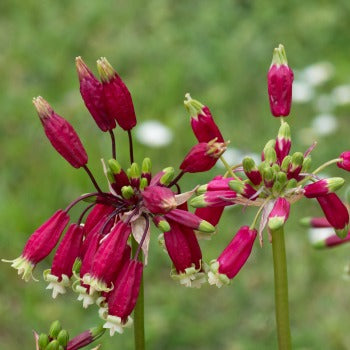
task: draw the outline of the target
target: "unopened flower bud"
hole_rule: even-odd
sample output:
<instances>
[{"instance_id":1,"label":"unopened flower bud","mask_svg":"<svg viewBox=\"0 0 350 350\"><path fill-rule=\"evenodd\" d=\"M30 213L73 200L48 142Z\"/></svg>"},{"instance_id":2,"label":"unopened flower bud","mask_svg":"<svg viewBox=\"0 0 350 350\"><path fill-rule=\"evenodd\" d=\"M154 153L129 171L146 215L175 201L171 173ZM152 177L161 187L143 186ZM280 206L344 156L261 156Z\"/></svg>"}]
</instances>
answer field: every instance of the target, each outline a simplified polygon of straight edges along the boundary
<instances>
[{"instance_id":1,"label":"unopened flower bud","mask_svg":"<svg viewBox=\"0 0 350 350\"><path fill-rule=\"evenodd\" d=\"M76 132L68 121L56 114L49 104L40 96L33 99L33 103L38 113L41 122L44 128L45 133L52 145L61 156L67 160L73 167L78 168L85 166L88 161L88 157L84 148Z\"/></svg>"},{"instance_id":2,"label":"unopened flower bud","mask_svg":"<svg viewBox=\"0 0 350 350\"><path fill-rule=\"evenodd\" d=\"M211 285L215 285L220 288L224 284L228 284L230 280L236 276L250 256L253 244L257 236L257 232L255 229L251 229L247 226L242 226L238 231L231 241L217 259L212 261L208 275L208 281Z\"/></svg>"},{"instance_id":3,"label":"unopened flower bud","mask_svg":"<svg viewBox=\"0 0 350 350\"><path fill-rule=\"evenodd\" d=\"M275 231L281 229L279 228L283 227L289 216L290 208L290 203L285 198L281 197L279 197L274 204L273 208L269 215L268 220L268 227L271 231Z\"/></svg>"},{"instance_id":4,"label":"unopened flower bud","mask_svg":"<svg viewBox=\"0 0 350 350\"><path fill-rule=\"evenodd\" d=\"M50 341L48 335L44 333L40 334L40 335L38 339L38 342L39 350L45 350L47 345L48 345Z\"/></svg>"},{"instance_id":5,"label":"unopened flower bud","mask_svg":"<svg viewBox=\"0 0 350 350\"><path fill-rule=\"evenodd\" d=\"M152 164L150 158L147 157L143 160L141 168L141 178L143 178L147 179L148 184L150 184L152 176L151 174L152 170Z\"/></svg>"},{"instance_id":6,"label":"unopened flower bud","mask_svg":"<svg viewBox=\"0 0 350 350\"><path fill-rule=\"evenodd\" d=\"M117 122L120 127L125 130L131 130L135 126L137 122L131 95L127 87L107 60L107 59L103 57L97 61L97 67L102 81L105 100L107 110L110 116L116 119Z\"/></svg>"},{"instance_id":7,"label":"unopened flower bud","mask_svg":"<svg viewBox=\"0 0 350 350\"><path fill-rule=\"evenodd\" d=\"M57 320L51 324L49 331L49 336L54 339L56 339L59 333L62 329L60 322Z\"/></svg>"},{"instance_id":8,"label":"unopened flower bud","mask_svg":"<svg viewBox=\"0 0 350 350\"><path fill-rule=\"evenodd\" d=\"M291 146L291 134L289 125L285 122L283 122L280 127L276 141L275 148L275 149L277 156L278 163L281 164L283 160L289 153Z\"/></svg>"},{"instance_id":9,"label":"unopened flower bud","mask_svg":"<svg viewBox=\"0 0 350 350\"><path fill-rule=\"evenodd\" d=\"M175 171L173 167L168 167L164 169L163 168L164 176L163 174L159 181L159 184L165 186L169 185L174 177Z\"/></svg>"},{"instance_id":10,"label":"unopened flower bud","mask_svg":"<svg viewBox=\"0 0 350 350\"><path fill-rule=\"evenodd\" d=\"M162 216L155 215L153 218L153 221L155 225L159 230L163 232L167 232L170 231L171 228L169 222Z\"/></svg>"},{"instance_id":11,"label":"unopened flower bud","mask_svg":"<svg viewBox=\"0 0 350 350\"><path fill-rule=\"evenodd\" d=\"M341 159L337 164L338 167L343 169L347 171L350 171L350 151L346 151L342 153L341 153L339 157Z\"/></svg>"},{"instance_id":12,"label":"unopened flower bud","mask_svg":"<svg viewBox=\"0 0 350 350\"><path fill-rule=\"evenodd\" d=\"M124 198L128 200L129 199L133 197L135 193L133 187L131 186L123 186L121 189L121 193L123 197Z\"/></svg>"},{"instance_id":13,"label":"unopened flower bud","mask_svg":"<svg viewBox=\"0 0 350 350\"><path fill-rule=\"evenodd\" d=\"M329 248L344 244L345 243L350 242L350 233L348 232L345 238L341 238L334 234L334 235L329 236L326 238L319 240L312 244L314 248L320 249L325 248Z\"/></svg>"},{"instance_id":14,"label":"unopened flower bud","mask_svg":"<svg viewBox=\"0 0 350 350\"><path fill-rule=\"evenodd\" d=\"M223 190L221 191L208 191L205 193L201 195L195 197L190 201L190 205L196 208L211 207L221 207L230 205L235 204L229 200L237 197L236 192L235 192L231 190Z\"/></svg>"},{"instance_id":15,"label":"unopened flower bud","mask_svg":"<svg viewBox=\"0 0 350 350\"><path fill-rule=\"evenodd\" d=\"M292 156L288 171L287 175L288 179L294 178L298 178L297 177L301 171L303 165L304 157L302 153L300 152L295 152Z\"/></svg>"},{"instance_id":16,"label":"unopened flower bud","mask_svg":"<svg viewBox=\"0 0 350 350\"><path fill-rule=\"evenodd\" d=\"M207 143L202 142L194 146L188 153L179 168L184 172L193 173L207 171L211 169L216 163L219 157L223 154L227 147L227 143L220 143L215 141L215 139Z\"/></svg>"},{"instance_id":17,"label":"unopened flower bud","mask_svg":"<svg viewBox=\"0 0 350 350\"><path fill-rule=\"evenodd\" d=\"M57 337L57 341L60 342L58 343L64 347L66 347L68 343L69 339L69 335L67 331L68 330L62 329L59 333Z\"/></svg>"},{"instance_id":18,"label":"unopened flower bud","mask_svg":"<svg viewBox=\"0 0 350 350\"><path fill-rule=\"evenodd\" d=\"M261 155L261 160L264 161L265 159L265 154L268 149L273 148L273 149L275 148L276 140L274 139L272 139L268 141L264 147L263 151Z\"/></svg>"},{"instance_id":19,"label":"unopened flower bud","mask_svg":"<svg viewBox=\"0 0 350 350\"><path fill-rule=\"evenodd\" d=\"M121 167L121 166L118 161L114 159L110 159L109 161L108 159L108 165L109 169L111 172L113 177L110 181L113 189L118 193L116 194L121 194L121 188L124 186L128 186L130 183L129 179L126 173Z\"/></svg>"},{"instance_id":20,"label":"unopened flower bud","mask_svg":"<svg viewBox=\"0 0 350 350\"><path fill-rule=\"evenodd\" d=\"M47 346L45 350L61 350L59 349L60 345L59 342L56 340L52 340Z\"/></svg>"},{"instance_id":21,"label":"unopened flower bud","mask_svg":"<svg viewBox=\"0 0 350 350\"><path fill-rule=\"evenodd\" d=\"M230 188L234 191L249 199L250 198L255 195L256 191L249 183L240 181L241 180L231 180L229 183Z\"/></svg>"},{"instance_id":22,"label":"unopened flower bud","mask_svg":"<svg viewBox=\"0 0 350 350\"><path fill-rule=\"evenodd\" d=\"M80 92L84 102L87 108L94 119L99 128L104 132L110 130L114 129L116 126L115 120L108 113L105 104L103 91L103 87L101 83L93 74L82 59L81 57L77 57L75 61L79 79L80 83Z\"/></svg>"},{"instance_id":23,"label":"unopened flower bud","mask_svg":"<svg viewBox=\"0 0 350 350\"><path fill-rule=\"evenodd\" d=\"M148 182L146 178L144 177L143 176L140 180L139 190L140 189L142 191L148 186Z\"/></svg>"},{"instance_id":24,"label":"unopened flower bud","mask_svg":"<svg viewBox=\"0 0 350 350\"><path fill-rule=\"evenodd\" d=\"M276 174L276 182L280 183L282 187L286 184L288 180L287 177L286 173L285 173L281 171Z\"/></svg>"},{"instance_id":25,"label":"unopened flower bud","mask_svg":"<svg viewBox=\"0 0 350 350\"><path fill-rule=\"evenodd\" d=\"M304 193L305 197L309 198L313 198L326 195L327 194L334 192L337 190L341 187L342 187L345 181L343 178L338 177L334 177L334 178L323 179L308 185L304 187Z\"/></svg>"},{"instance_id":26,"label":"unopened flower bud","mask_svg":"<svg viewBox=\"0 0 350 350\"><path fill-rule=\"evenodd\" d=\"M131 164L130 170L128 173L130 181L131 186L135 188L139 188L140 181L140 177L141 175L140 170L138 164L134 162L134 163Z\"/></svg>"},{"instance_id":27,"label":"unopened flower bud","mask_svg":"<svg viewBox=\"0 0 350 350\"><path fill-rule=\"evenodd\" d=\"M177 207L177 205L174 194L169 188L158 186L149 186L142 192L143 200L146 207L151 213L158 214L163 214L168 212Z\"/></svg>"},{"instance_id":28,"label":"unopened flower bud","mask_svg":"<svg viewBox=\"0 0 350 350\"><path fill-rule=\"evenodd\" d=\"M273 185L275 178L275 174L271 167L269 168L265 168L263 171L262 176L263 174L264 183L266 187L271 188Z\"/></svg>"},{"instance_id":29,"label":"unopened flower bud","mask_svg":"<svg viewBox=\"0 0 350 350\"><path fill-rule=\"evenodd\" d=\"M258 185L261 183L262 179L262 178L261 174L256 165L253 159L249 157L245 157L242 162L243 168L246 175L249 179L254 185Z\"/></svg>"},{"instance_id":30,"label":"unopened flower bud","mask_svg":"<svg viewBox=\"0 0 350 350\"><path fill-rule=\"evenodd\" d=\"M307 156L306 158L305 156L303 163L301 171L303 173L307 173L310 169L312 161L311 156Z\"/></svg>"},{"instance_id":31,"label":"unopened flower bud","mask_svg":"<svg viewBox=\"0 0 350 350\"><path fill-rule=\"evenodd\" d=\"M165 217L179 224L193 229L199 231L206 233L212 233L215 231L215 227L213 226L208 222L198 217L194 214L185 210L178 209L174 209L169 212L165 214Z\"/></svg>"},{"instance_id":32,"label":"unopened flower bud","mask_svg":"<svg viewBox=\"0 0 350 350\"><path fill-rule=\"evenodd\" d=\"M277 159L277 157L276 152L274 148L267 148L264 152L265 161L269 163L271 165L275 163Z\"/></svg>"},{"instance_id":33,"label":"unopened flower bud","mask_svg":"<svg viewBox=\"0 0 350 350\"><path fill-rule=\"evenodd\" d=\"M288 156L285 156L281 164L281 170L287 173L291 163L292 158L289 154Z\"/></svg>"},{"instance_id":34,"label":"unopened flower bud","mask_svg":"<svg viewBox=\"0 0 350 350\"><path fill-rule=\"evenodd\" d=\"M284 116L288 116L290 112L292 97L292 85L294 77L293 72L289 67L287 61L286 54L283 45L279 45L279 47L274 49L273 58L267 77L268 83L268 91L271 113L276 117Z\"/></svg>"},{"instance_id":35,"label":"unopened flower bud","mask_svg":"<svg viewBox=\"0 0 350 350\"><path fill-rule=\"evenodd\" d=\"M200 142L208 142L216 138L218 142L224 142L224 140L219 129L215 123L210 111L208 107L205 106L198 101L191 98L190 94L186 94L184 104L186 108L190 114L191 118L191 123L192 129L199 143Z\"/></svg>"}]
</instances>

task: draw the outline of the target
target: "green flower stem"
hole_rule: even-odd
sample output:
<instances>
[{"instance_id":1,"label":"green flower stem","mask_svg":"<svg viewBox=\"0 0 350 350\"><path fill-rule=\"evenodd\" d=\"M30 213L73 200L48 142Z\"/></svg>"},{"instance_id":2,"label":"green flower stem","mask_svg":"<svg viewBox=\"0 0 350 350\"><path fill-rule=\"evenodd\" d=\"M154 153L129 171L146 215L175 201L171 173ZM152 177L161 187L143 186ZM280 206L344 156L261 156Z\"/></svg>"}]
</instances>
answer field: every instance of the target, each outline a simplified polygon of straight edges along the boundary
<instances>
[{"instance_id":1,"label":"green flower stem","mask_svg":"<svg viewBox=\"0 0 350 350\"><path fill-rule=\"evenodd\" d=\"M318 173L330 165L337 163L343 159L340 158L335 158L337 159L333 159L323 164L311 173L314 175ZM312 176L307 176L302 180L298 182L298 186L301 185L302 185L312 178Z\"/></svg>"},{"instance_id":2,"label":"green flower stem","mask_svg":"<svg viewBox=\"0 0 350 350\"><path fill-rule=\"evenodd\" d=\"M224 165L226 169L228 174L232 177L236 179L236 180L240 180L236 174L234 173L232 169L223 156L220 156L220 159L223 164ZM225 175L224 177L226 177Z\"/></svg>"},{"instance_id":3,"label":"green flower stem","mask_svg":"<svg viewBox=\"0 0 350 350\"><path fill-rule=\"evenodd\" d=\"M144 289L143 278L142 276L138 299L135 307L133 317L134 315L134 350L145 350L145 342L144 319ZM137 252L138 244L132 236L132 249L133 255ZM139 254L139 260L142 260L142 251Z\"/></svg>"},{"instance_id":4,"label":"green flower stem","mask_svg":"<svg viewBox=\"0 0 350 350\"><path fill-rule=\"evenodd\" d=\"M275 309L277 330L279 350L291 350L291 337L289 317L288 292L287 266L286 261L286 256L284 234L283 227L278 230L271 232L272 236L272 245L273 255L274 271L275 305Z\"/></svg>"}]
</instances>

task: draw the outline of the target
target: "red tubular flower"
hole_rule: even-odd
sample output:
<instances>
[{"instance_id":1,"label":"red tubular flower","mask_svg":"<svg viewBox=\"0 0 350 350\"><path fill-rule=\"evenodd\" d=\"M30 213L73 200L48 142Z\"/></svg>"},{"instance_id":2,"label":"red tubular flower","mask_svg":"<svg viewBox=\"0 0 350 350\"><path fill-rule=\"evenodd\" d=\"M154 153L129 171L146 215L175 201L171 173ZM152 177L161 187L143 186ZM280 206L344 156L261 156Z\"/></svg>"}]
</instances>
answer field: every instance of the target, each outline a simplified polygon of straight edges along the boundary
<instances>
[{"instance_id":1,"label":"red tubular flower","mask_svg":"<svg viewBox=\"0 0 350 350\"><path fill-rule=\"evenodd\" d=\"M284 116L288 116L290 112L292 97L292 84L294 79L294 75L292 70L288 67L285 51L283 46L279 44L279 47L274 50L273 59L267 76L268 84L268 91L271 113L276 117Z\"/></svg>"},{"instance_id":2,"label":"red tubular flower","mask_svg":"<svg viewBox=\"0 0 350 350\"><path fill-rule=\"evenodd\" d=\"M268 225L269 229L274 231L277 230L283 226L287 220L289 216L290 208L290 203L285 198L279 197L275 202L272 210L269 215L268 220Z\"/></svg>"},{"instance_id":3,"label":"red tubular flower","mask_svg":"<svg viewBox=\"0 0 350 350\"><path fill-rule=\"evenodd\" d=\"M304 193L305 197L309 198L313 198L326 195L335 191L341 187L344 183L345 182L343 178L338 177L334 177L334 178L323 179L316 182L308 185L304 187Z\"/></svg>"},{"instance_id":4,"label":"red tubular flower","mask_svg":"<svg viewBox=\"0 0 350 350\"><path fill-rule=\"evenodd\" d=\"M223 190L221 191L209 191L204 193L204 194L194 197L190 202L191 206L196 207L194 208L213 207L222 207L227 206L235 204L230 200L237 197L237 195L235 191L231 190Z\"/></svg>"},{"instance_id":5,"label":"red tubular flower","mask_svg":"<svg viewBox=\"0 0 350 350\"><path fill-rule=\"evenodd\" d=\"M217 259L212 261L208 275L208 282L213 285L215 285L220 288L224 284L228 284L230 279L235 277L244 265L251 253L253 244L257 236L257 232L255 229L251 230L248 226L242 226L226 248L224 250Z\"/></svg>"},{"instance_id":6,"label":"red tubular flower","mask_svg":"<svg viewBox=\"0 0 350 350\"><path fill-rule=\"evenodd\" d=\"M177 205L174 194L169 188L158 186L148 186L142 193L143 200L146 207L151 213L158 214L164 214L177 207Z\"/></svg>"},{"instance_id":7,"label":"red tubular flower","mask_svg":"<svg viewBox=\"0 0 350 350\"><path fill-rule=\"evenodd\" d=\"M52 145L61 156L67 160L73 167L78 168L82 167L87 164L88 157L84 148L77 134L69 122L54 112L50 105L40 96L32 100L38 113L41 122L44 128L45 133Z\"/></svg>"},{"instance_id":8,"label":"red tubular flower","mask_svg":"<svg viewBox=\"0 0 350 350\"><path fill-rule=\"evenodd\" d=\"M185 106L189 112L191 117L191 123L192 129L199 143L200 142L208 142L216 138L218 142L225 142L219 129L215 123L209 108L205 106L198 101L191 98L190 94L186 94L186 99L184 102Z\"/></svg>"},{"instance_id":9,"label":"red tubular flower","mask_svg":"<svg viewBox=\"0 0 350 350\"><path fill-rule=\"evenodd\" d=\"M132 325L132 318L129 316L135 307L139 292L143 270L143 265L140 261L130 260L126 268L122 270L119 282L110 294L108 298L108 315L107 312L103 315L106 322L102 327L109 329L111 337L116 332L123 333L123 328Z\"/></svg>"},{"instance_id":10,"label":"red tubular flower","mask_svg":"<svg viewBox=\"0 0 350 350\"><path fill-rule=\"evenodd\" d=\"M215 229L211 224L204 220L198 217L192 213L185 210L178 209L174 209L164 215L168 220L174 221L181 225L206 233L211 233L215 231Z\"/></svg>"},{"instance_id":11,"label":"red tubular flower","mask_svg":"<svg viewBox=\"0 0 350 350\"><path fill-rule=\"evenodd\" d=\"M103 87L101 83L93 74L82 59L81 57L77 57L75 61L80 84L80 92L84 102L87 108L94 119L99 128L105 132L114 129L116 125L114 118L111 118L108 113L105 105L103 91Z\"/></svg>"},{"instance_id":12,"label":"red tubular flower","mask_svg":"<svg viewBox=\"0 0 350 350\"><path fill-rule=\"evenodd\" d=\"M52 289L52 297L56 298L58 294L64 294L66 291L66 287L70 286L70 279L73 273L72 270L75 261L79 256L82 247L83 231L83 227L76 224L71 224L59 245L53 259L52 267L44 272L44 278L49 284L47 289Z\"/></svg>"},{"instance_id":13,"label":"red tubular flower","mask_svg":"<svg viewBox=\"0 0 350 350\"><path fill-rule=\"evenodd\" d=\"M32 272L37 263L38 263L48 256L57 244L62 233L69 221L69 216L64 210L59 210L31 235L23 249L21 256L11 261L1 260L5 262L12 262L11 266L18 270L18 274L22 275L23 280L28 281L32 276Z\"/></svg>"},{"instance_id":14,"label":"red tubular flower","mask_svg":"<svg viewBox=\"0 0 350 350\"><path fill-rule=\"evenodd\" d=\"M346 151L340 154L339 158L341 158L341 162L340 160L337 164L338 167L343 169L347 171L350 171L350 151Z\"/></svg>"},{"instance_id":15,"label":"red tubular flower","mask_svg":"<svg viewBox=\"0 0 350 350\"><path fill-rule=\"evenodd\" d=\"M336 194L331 193L324 196L316 197L316 198L320 205L328 221L334 228L336 233L340 238L344 238L347 234L348 230L349 217L348 210Z\"/></svg>"},{"instance_id":16,"label":"red tubular flower","mask_svg":"<svg viewBox=\"0 0 350 350\"><path fill-rule=\"evenodd\" d=\"M207 171L211 169L216 163L219 157L223 154L226 149L227 143L222 143L216 142L215 139L207 143L202 142L194 146L188 153L179 168L184 172L193 173Z\"/></svg>"},{"instance_id":17,"label":"red tubular flower","mask_svg":"<svg viewBox=\"0 0 350 350\"><path fill-rule=\"evenodd\" d=\"M109 291L111 287L111 284L114 279L116 274L119 269L127 244L127 240L131 231L130 226L121 221L119 221L113 228L109 234L103 239L94 256L90 271L83 276L83 283L90 286L90 294L92 294L93 290L100 291Z\"/></svg>"},{"instance_id":18,"label":"red tubular flower","mask_svg":"<svg viewBox=\"0 0 350 350\"><path fill-rule=\"evenodd\" d=\"M231 177L224 178L222 175L218 175L207 184L199 187L196 192L200 194L205 192L208 191L213 191L230 190L229 184L229 180L230 181L234 179Z\"/></svg>"},{"instance_id":19,"label":"red tubular flower","mask_svg":"<svg viewBox=\"0 0 350 350\"><path fill-rule=\"evenodd\" d=\"M289 123L283 122L279 130L278 135L276 140L275 149L277 157L278 164L282 164L283 159L288 155L291 147L291 137L290 128L288 124Z\"/></svg>"},{"instance_id":20,"label":"red tubular flower","mask_svg":"<svg viewBox=\"0 0 350 350\"><path fill-rule=\"evenodd\" d=\"M106 58L101 58L97 63L98 70L102 81L105 100L107 110L110 116L116 119L119 126L126 131L131 130L135 126L137 122L131 95L127 87L107 60Z\"/></svg>"},{"instance_id":21,"label":"red tubular flower","mask_svg":"<svg viewBox=\"0 0 350 350\"><path fill-rule=\"evenodd\" d=\"M222 207L214 207L198 208L194 211L196 216L205 220L214 226L216 226L218 223L224 210L224 209L223 205Z\"/></svg>"},{"instance_id":22,"label":"red tubular flower","mask_svg":"<svg viewBox=\"0 0 350 350\"><path fill-rule=\"evenodd\" d=\"M201 250L197 239L193 230L178 224L174 222L170 222L171 230L164 233L164 239L166 248L171 259L174 265L174 268L171 273L172 278L179 281L179 283L187 287L192 287L199 288L205 281L203 272L201 272L202 264L201 260L202 256Z\"/></svg>"}]
</instances>

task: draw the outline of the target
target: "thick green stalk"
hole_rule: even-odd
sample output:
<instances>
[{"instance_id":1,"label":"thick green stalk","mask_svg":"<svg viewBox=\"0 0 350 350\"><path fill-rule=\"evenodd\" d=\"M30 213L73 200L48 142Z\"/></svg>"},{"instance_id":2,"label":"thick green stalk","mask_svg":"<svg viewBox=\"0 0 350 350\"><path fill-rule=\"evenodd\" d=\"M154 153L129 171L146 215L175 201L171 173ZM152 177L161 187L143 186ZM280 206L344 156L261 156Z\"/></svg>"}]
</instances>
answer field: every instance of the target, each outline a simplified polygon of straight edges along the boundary
<instances>
[{"instance_id":1,"label":"thick green stalk","mask_svg":"<svg viewBox=\"0 0 350 350\"><path fill-rule=\"evenodd\" d=\"M134 350L145 350L145 342L144 319L144 292L143 277L142 277L139 294L137 302L135 307L133 316L134 318ZM138 248L138 244L132 236L132 251L134 255ZM142 260L142 251L139 255L139 260Z\"/></svg>"},{"instance_id":2,"label":"thick green stalk","mask_svg":"<svg viewBox=\"0 0 350 350\"><path fill-rule=\"evenodd\" d=\"M276 320L279 350L289 350L292 348L291 343L291 337L289 317L288 291L287 267L284 234L283 227L278 230L271 232L272 236L272 245L273 255L274 271L275 305Z\"/></svg>"}]
</instances>

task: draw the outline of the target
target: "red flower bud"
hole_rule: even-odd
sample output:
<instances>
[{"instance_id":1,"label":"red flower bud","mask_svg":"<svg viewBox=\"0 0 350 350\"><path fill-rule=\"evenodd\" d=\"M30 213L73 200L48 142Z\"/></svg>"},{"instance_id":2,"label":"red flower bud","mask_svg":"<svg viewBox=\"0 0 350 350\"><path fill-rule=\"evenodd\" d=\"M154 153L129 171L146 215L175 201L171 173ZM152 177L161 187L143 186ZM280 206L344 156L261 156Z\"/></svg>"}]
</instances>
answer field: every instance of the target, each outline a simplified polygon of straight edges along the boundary
<instances>
[{"instance_id":1,"label":"red flower bud","mask_svg":"<svg viewBox=\"0 0 350 350\"><path fill-rule=\"evenodd\" d=\"M284 48L281 44L279 47L274 50L273 58L272 63L267 76L268 84L268 90L271 113L277 117L284 116L288 116L290 112L292 97L292 85L294 77L293 72L288 66L285 52Z\"/></svg>"},{"instance_id":2,"label":"red flower bud","mask_svg":"<svg viewBox=\"0 0 350 350\"><path fill-rule=\"evenodd\" d=\"M207 171L211 169L216 163L219 157L223 154L226 149L227 143L220 143L213 140L207 143L202 142L194 146L188 153L179 168L184 172L193 173Z\"/></svg>"},{"instance_id":3,"label":"red flower bud","mask_svg":"<svg viewBox=\"0 0 350 350\"><path fill-rule=\"evenodd\" d=\"M208 274L208 280L211 285L216 284L219 288L224 284L228 284L230 279L234 278L238 273L245 263L250 255L255 240L257 236L257 232L255 229L251 230L248 226L242 226L234 237L218 258L211 263L210 270Z\"/></svg>"},{"instance_id":4,"label":"red flower bud","mask_svg":"<svg viewBox=\"0 0 350 350\"><path fill-rule=\"evenodd\" d=\"M135 126L137 122L131 95L127 87L107 60L106 58L101 58L97 63L98 70L101 77L107 110L110 116L116 119L117 122L120 127L125 130L130 130Z\"/></svg>"},{"instance_id":5,"label":"red flower bud","mask_svg":"<svg viewBox=\"0 0 350 350\"><path fill-rule=\"evenodd\" d=\"M174 194L169 188L158 186L150 186L145 188L145 189L142 193L143 200L146 207L151 213L158 214L164 214L177 207L177 205Z\"/></svg>"},{"instance_id":6,"label":"red flower bud","mask_svg":"<svg viewBox=\"0 0 350 350\"><path fill-rule=\"evenodd\" d=\"M282 164L283 159L288 155L291 147L291 137L290 128L288 124L289 123L283 122L279 130L278 135L276 140L275 149L277 157L278 164Z\"/></svg>"},{"instance_id":7,"label":"red flower bud","mask_svg":"<svg viewBox=\"0 0 350 350\"><path fill-rule=\"evenodd\" d=\"M338 167L343 169L347 171L350 171L350 151L346 151L340 154L339 158L341 158L341 162L340 160L337 164Z\"/></svg>"},{"instance_id":8,"label":"red flower bud","mask_svg":"<svg viewBox=\"0 0 350 350\"><path fill-rule=\"evenodd\" d=\"M123 333L123 328L129 326L132 321L129 316L135 307L139 292L143 270L143 265L140 261L130 260L126 268L122 270L122 276L120 276L119 282L110 294L108 298L108 315L104 315L106 322L103 327L109 329L111 337L116 332Z\"/></svg>"},{"instance_id":9,"label":"red flower bud","mask_svg":"<svg viewBox=\"0 0 350 350\"><path fill-rule=\"evenodd\" d=\"M215 231L215 228L209 223L202 219L198 217L192 213L185 210L178 209L174 209L169 212L165 214L165 217L170 220L174 221L181 225L203 232L207 233L211 233Z\"/></svg>"},{"instance_id":10,"label":"red flower bud","mask_svg":"<svg viewBox=\"0 0 350 350\"><path fill-rule=\"evenodd\" d=\"M82 167L87 164L88 157L84 148L77 134L69 122L54 112L50 105L40 96L32 100L37 110L41 122L44 128L45 133L52 145L61 156L67 160L73 167L78 168Z\"/></svg>"},{"instance_id":11,"label":"red flower bud","mask_svg":"<svg viewBox=\"0 0 350 350\"><path fill-rule=\"evenodd\" d=\"M94 119L99 128L104 132L110 130L114 129L116 126L115 120L108 115L104 100L103 87L99 80L95 77L91 71L84 62L81 57L77 57L75 61L80 84L80 92L84 102L87 108Z\"/></svg>"},{"instance_id":12,"label":"red flower bud","mask_svg":"<svg viewBox=\"0 0 350 350\"><path fill-rule=\"evenodd\" d=\"M11 266L18 270L18 274L22 274L22 278L28 281L32 276L32 272L37 263L41 261L50 254L58 242L61 235L69 220L68 214L62 210L58 210L54 215L43 224L31 235L23 249L21 256L11 261L1 260L5 262L12 262Z\"/></svg>"},{"instance_id":13,"label":"red flower bud","mask_svg":"<svg viewBox=\"0 0 350 350\"><path fill-rule=\"evenodd\" d=\"M332 226L325 217L305 217L300 220L300 222L301 224L307 227L318 228L325 228L332 227Z\"/></svg>"},{"instance_id":14,"label":"red flower bud","mask_svg":"<svg viewBox=\"0 0 350 350\"><path fill-rule=\"evenodd\" d=\"M334 178L323 179L308 185L304 187L304 193L305 197L309 198L313 198L326 195L335 191L341 187L344 183L345 182L343 178L338 177L334 177Z\"/></svg>"},{"instance_id":15,"label":"red flower bud","mask_svg":"<svg viewBox=\"0 0 350 350\"><path fill-rule=\"evenodd\" d=\"M75 260L79 256L82 244L83 232L83 227L76 224L71 224L58 247L54 257L51 269L44 271L44 278L49 284L47 289L52 289L52 297L55 298L59 294L64 294L67 286L69 286L71 277L73 273L72 270Z\"/></svg>"},{"instance_id":16,"label":"red flower bud","mask_svg":"<svg viewBox=\"0 0 350 350\"><path fill-rule=\"evenodd\" d=\"M336 233L340 238L344 238L348 231L349 216L347 208L345 206L336 194L332 193L319 197L316 198L320 205L328 221L335 229Z\"/></svg>"},{"instance_id":17,"label":"red flower bud","mask_svg":"<svg viewBox=\"0 0 350 350\"><path fill-rule=\"evenodd\" d=\"M237 193L231 190L223 190L221 191L210 191L206 192L203 194L193 198L190 202L190 205L196 208L207 207L222 207L231 205L235 204L230 200L237 197Z\"/></svg>"},{"instance_id":18,"label":"red flower bud","mask_svg":"<svg viewBox=\"0 0 350 350\"><path fill-rule=\"evenodd\" d=\"M185 106L188 110L191 116L191 123L192 129L199 143L200 142L208 142L216 138L218 142L225 142L219 129L215 123L209 108L203 105L198 101L191 98L190 94L186 94L186 99L184 102Z\"/></svg>"},{"instance_id":19,"label":"red flower bud","mask_svg":"<svg viewBox=\"0 0 350 350\"><path fill-rule=\"evenodd\" d=\"M80 334L76 336L68 342L67 349L68 350L77 350L82 348L91 343L102 336L105 332L105 330L102 326L98 326L85 331Z\"/></svg>"}]
</instances>

